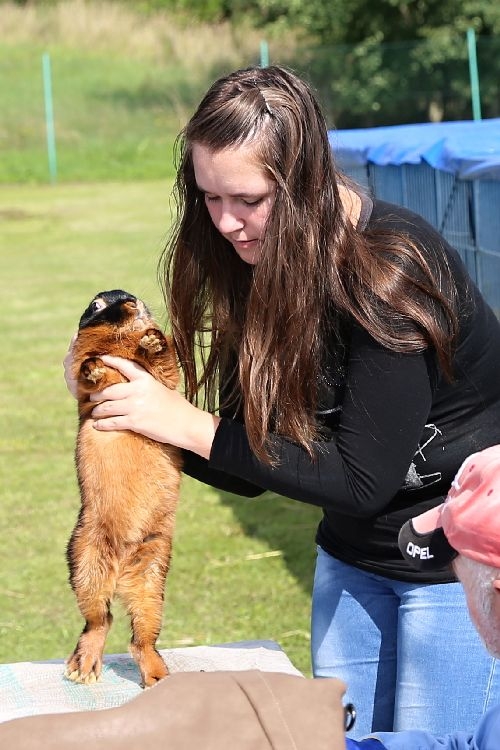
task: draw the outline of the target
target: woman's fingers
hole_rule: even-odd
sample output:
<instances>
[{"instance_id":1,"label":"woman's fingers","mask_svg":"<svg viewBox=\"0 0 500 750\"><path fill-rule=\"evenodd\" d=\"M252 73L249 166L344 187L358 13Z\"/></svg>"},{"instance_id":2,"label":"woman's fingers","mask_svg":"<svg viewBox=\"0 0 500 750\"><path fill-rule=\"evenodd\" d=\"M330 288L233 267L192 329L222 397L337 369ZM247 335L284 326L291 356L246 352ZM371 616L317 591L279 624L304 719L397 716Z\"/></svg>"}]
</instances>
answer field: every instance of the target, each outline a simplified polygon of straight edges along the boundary
<instances>
[{"instance_id":1,"label":"woman's fingers","mask_svg":"<svg viewBox=\"0 0 500 750\"><path fill-rule=\"evenodd\" d=\"M73 356L73 352L74 344L78 335L75 333L72 337L66 354L63 361L64 372L64 376L67 388L73 397L77 398L77 380L72 376Z\"/></svg>"},{"instance_id":2,"label":"woman's fingers","mask_svg":"<svg viewBox=\"0 0 500 750\"><path fill-rule=\"evenodd\" d=\"M134 380L140 377L144 374L148 374L145 369L135 362L119 357L107 355L103 355L99 358L103 361L103 363L117 370L122 374L130 381Z\"/></svg>"}]
</instances>

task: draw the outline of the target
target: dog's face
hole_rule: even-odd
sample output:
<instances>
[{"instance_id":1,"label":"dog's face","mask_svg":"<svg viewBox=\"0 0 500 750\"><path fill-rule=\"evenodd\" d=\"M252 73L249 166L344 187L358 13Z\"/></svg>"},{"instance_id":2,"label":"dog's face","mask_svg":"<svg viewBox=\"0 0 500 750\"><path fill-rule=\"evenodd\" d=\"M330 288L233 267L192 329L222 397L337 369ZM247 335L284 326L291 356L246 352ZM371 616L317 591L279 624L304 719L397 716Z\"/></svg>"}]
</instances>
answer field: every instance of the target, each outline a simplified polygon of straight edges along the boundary
<instances>
[{"instance_id":1,"label":"dog's face","mask_svg":"<svg viewBox=\"0 0 500 750\"><path fill-rule=\"evenodd\" d=\"M77 396L80 408L80 414L86 416L92 405L89 401L89 394L97 390L101 390L108 385L126 380L119 370L106 366L99 357L106 354L134 361L169 388L176 388L179 379L178 366L172 337L166 337L159 326L152 317L145 303L133 295L123 290L116 289L98 293L92 300L80 318L78 334L72 348L72 360L71 371L72 377L78 384Z\"/></svg>"},{"instance_id":2,"label":"dog's face","mask_svg":"<svg viewBox=\"0 0 500 750\"><path fill-rule=\"evenodd\" d=\"M129 328L133 330L141 330L152 323L151 313L143 302L124 290L111 290L98 293L93 299L81 317L79 323L79 331L101 325L111 326L117 328Z\"/></svg>"}]
</instances>

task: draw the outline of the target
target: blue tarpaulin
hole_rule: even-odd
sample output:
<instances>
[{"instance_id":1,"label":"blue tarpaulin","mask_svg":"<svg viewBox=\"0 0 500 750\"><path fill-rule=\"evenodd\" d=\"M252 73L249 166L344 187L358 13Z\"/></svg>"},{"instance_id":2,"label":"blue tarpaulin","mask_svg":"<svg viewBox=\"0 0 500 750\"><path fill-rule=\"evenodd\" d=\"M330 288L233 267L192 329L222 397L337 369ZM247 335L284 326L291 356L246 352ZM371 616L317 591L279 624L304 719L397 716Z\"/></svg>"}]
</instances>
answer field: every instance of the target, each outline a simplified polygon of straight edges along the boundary
<instances>
[{"instance_id":1,"label":"blue tarpaulin","mask_svg":"<svg viewBox=\"0 0 500 750\"><path fill-rule=\"evenodd\" d=\"M378 198L410 208L423 216L458 250L471 275L500 319L500 118L477 121L466 121L404 125L351 130L329 131L329 139L339 167L360 185Z\"/></svg>"},{"instance_id":2,"label":"blue tarpaulin","mask_svg":"<svg viewBox=\"0 0 500 750\"><path fill-rule=\"evenodd\" d=\"M341 166L347 171L352 167L359 167L369 163L381 166L426 163L432 167L453 174L461 179L500 179L500 118L477 121L465 121L415 124L361 129L330 131L329 137L332 148Z\"/></svg>"}]
</instances>

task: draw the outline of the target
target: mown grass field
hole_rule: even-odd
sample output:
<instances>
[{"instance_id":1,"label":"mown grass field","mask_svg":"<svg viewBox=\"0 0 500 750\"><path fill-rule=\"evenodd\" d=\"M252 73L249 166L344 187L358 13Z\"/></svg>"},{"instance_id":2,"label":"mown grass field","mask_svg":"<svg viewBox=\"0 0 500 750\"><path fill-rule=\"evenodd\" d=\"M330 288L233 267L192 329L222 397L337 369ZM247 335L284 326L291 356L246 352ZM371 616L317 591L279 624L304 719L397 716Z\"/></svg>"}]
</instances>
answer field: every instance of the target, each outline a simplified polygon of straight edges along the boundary
<instances>
[{"instance_id":1,"label":"mown grass field","mask_svg":"<svg viewBox=\"0 0 500 750\"><path fill-rule=\"evenodd\" d=\"M97 291L121 286L144 298L162 320L162 302L156 279L156 264L169 224L174 139L210 82L225 71L258 62L260 32L242 28L198 26L166 15L140 16L125 5L64 0L53 5L3 3L0 18L0 152L0 289L2 305L0 328L3 355L0 372L0 662L66 657L83 625L67 580L65 548L80 506L73 461L77 408L64 387L62 360L82 310ZM267 638L278 640L299 669L309 674L309 615L317 510L270 494L252 501L212 490L186 477L182 487L172 569L167 584L164 625L159 647ZM56 183L49 184L41 56L50 55L57 162ZM119 607L115 607L115 621L107 643L107 652L125 652L129 637L128 621ZM288 38L282 49L291 50L294 43Z\"/></svg>"},{"instance_id":2,"label":"mown grass field","mask_svg":"<svg viewBox=\"0 0 500 750\"><path fill-rule=\"evenodd\" d=\"M0 186L0 248L2 271L0 278L2 360L0 375L0 662L67 657L83 624L67 580L65 547L80 505L72 459L76 429L76 409L63 381L62 359L81 312L97 290L114 287L123 287L146 299L162 320L160 295L156 280L156 263L168 227L170 183L166 180L121 183L107 182L45 186ZM179 511L172 569L167 584L164 625L158 646L165 647L269 638L279 642L299 669L309 674L309 615L317 510L269 493L254 501L215 491L185 477ZM107 645L107 652L126 652L129 635L128 622L119 607L115 607L116 618Z\"/></svg>"}]
</instances>

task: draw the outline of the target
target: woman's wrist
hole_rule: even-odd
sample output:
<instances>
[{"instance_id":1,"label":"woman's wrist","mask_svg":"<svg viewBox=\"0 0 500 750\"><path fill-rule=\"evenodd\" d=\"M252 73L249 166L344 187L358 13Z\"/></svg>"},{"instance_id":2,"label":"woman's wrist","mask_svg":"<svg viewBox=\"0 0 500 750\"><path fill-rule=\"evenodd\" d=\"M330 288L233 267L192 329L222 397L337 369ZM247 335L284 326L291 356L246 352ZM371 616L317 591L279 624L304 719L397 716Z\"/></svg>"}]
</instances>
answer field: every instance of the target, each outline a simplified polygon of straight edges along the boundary
<instances>
[{"instance_id":1,"label":"woman's wrist","mask_svg":"<svg viewBox=\"0 0 500 750\"><path fill-rule=\"evenodd\" d=\"M190 428L187 434L185 443L182 447L195 453L206 459L209 458L216 432L220 422L220 417L202 410L196 409L197 413L195 418L190 423Z\"/></svg>"}]
</instances>

